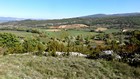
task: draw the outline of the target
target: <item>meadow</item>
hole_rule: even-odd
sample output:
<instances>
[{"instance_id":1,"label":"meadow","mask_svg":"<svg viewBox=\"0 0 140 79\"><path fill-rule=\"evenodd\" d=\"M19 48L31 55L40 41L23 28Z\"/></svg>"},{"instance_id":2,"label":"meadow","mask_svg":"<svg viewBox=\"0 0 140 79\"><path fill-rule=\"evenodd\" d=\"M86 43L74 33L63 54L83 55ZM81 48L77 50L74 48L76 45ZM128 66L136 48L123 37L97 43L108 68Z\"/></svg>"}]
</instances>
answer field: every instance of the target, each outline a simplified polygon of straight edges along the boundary
<instances>
[{"instance_id":1,"label":"meadow","mask_svg":"<svg viewBox=\"0 0 140 79\"><path fill-rule=\"evenodd\" d=\"M140 68L133 68L126 64L114 61L114 62L102 60L90 60L85 58L79 57L43 57L25 54L24 55L20 54L21 55L9 55L2 57L0 57L0 75L1 79L139 79L140 77Z\"/></svg>"}]
</instances>

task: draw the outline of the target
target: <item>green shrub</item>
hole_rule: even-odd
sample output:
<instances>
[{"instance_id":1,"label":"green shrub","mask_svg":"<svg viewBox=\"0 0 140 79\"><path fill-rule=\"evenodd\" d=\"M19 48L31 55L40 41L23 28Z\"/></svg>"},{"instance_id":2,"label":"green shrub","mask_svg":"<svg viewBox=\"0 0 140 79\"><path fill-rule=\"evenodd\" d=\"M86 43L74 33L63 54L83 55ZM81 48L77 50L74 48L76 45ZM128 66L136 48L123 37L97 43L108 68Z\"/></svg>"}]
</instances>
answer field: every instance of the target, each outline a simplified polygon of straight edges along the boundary
<instances>
[{"instance_id":1,"label":"green shrub","mask_svg":"<svg viewBox=\"0 0 140 79\"><path fill-rule=\"evenodd\" d=\"M18 38L13 34L9 33L0 33L0 46L5 47L14 47L18 44L20 43Z\"/></svg>"}]
</instances>

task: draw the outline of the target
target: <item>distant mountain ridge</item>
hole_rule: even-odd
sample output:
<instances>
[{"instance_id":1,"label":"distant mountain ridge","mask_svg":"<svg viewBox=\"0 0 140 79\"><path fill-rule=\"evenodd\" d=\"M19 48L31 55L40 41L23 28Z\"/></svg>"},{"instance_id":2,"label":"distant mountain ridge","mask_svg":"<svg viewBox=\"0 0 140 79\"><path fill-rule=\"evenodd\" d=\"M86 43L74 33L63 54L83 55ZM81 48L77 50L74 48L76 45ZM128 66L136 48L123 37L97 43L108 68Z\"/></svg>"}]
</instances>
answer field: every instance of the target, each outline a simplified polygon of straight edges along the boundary
<instances>
[{"instance_id":1,"label":"distant mountain ridge","mask_svg":"<svg viewBox=\"0 0 140 79\"><path fill-rule=\"evenodd\" d=\"M9 17L0 17L0 22L5 22L12 21L16 21L25 20L23 18L19 18Z\"/></svg>"},{"instance_id":2,"label":"distant mountain ridge","mask_svg":"<svg viewBox=\"0 0 140 79\"><path fill-rule=\"evenodd\" d=\"M134 16L140 16L140 12L137 12L133 13L127 13L113 14L96 14L84 16L78 17L74 17L77 18L99 18L112 17L121 17ZM26 18L22 18L8 17L0 17L0 22L4 22L15 21L28 20L28 19L31 20L50 20L48 19L32 19L34 18L30 19L28 18L24 19ZM65 19L69 19L71 18L67 18ZM53 20L57 20L59 19L55 19ZM62 20L61 18L60 20Z\"/></svg>"},{"instance_id":3,"label":"distant mountain ridge","mask_svg":"<svg viewBox=\"0 0 140 79\"><path fill-rule=\"evenodd\" d=\"M111 15L103 14L99 14L86 16L80 17L71 18L59 19L52 19L54 20L49 19L45 20L37 19L25 19L23 20L19 19L15 19L15 18L11 20L11 18L9 22L6 22L0 23L1 26L2 24L2 27L6 26L6 27L8 26L13 27L17 26L18 27L22 26L29 27L35 27L48 28L52 26L56 26L57 27L63 25L79 24L83 24L89 26L104 25L108 25L112 26L113 25L118 26L118 24L122 24L122 23L128 26L129 28L129 26L132 27L132 25L138 27L136 26L140 26L140 13L125 13L121 14L109 14ZM17 21L12 21L12 20L16 20Z\"/></svg>"},{"instance_id":4,"label":"distant mountain ridge","mask_svg":"<svg viewBox=\"0 0 140 79\"><path fill-rule=\"evenodd\" d=\"M111 17L121 17L134 16L140 16L140 13L121 13L119 14L97 14L85 16L80 17L83 18L98 18Z\"/></svg>"}]
</instances>

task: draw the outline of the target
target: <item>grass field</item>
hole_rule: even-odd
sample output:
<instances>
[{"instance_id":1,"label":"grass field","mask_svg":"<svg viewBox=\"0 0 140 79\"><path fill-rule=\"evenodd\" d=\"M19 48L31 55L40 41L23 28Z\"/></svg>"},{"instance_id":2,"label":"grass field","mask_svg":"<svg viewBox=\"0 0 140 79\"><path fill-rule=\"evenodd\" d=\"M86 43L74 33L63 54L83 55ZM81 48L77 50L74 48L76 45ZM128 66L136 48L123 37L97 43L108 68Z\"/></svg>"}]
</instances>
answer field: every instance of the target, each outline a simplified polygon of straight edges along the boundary
<instances>
[{"instance_id":1,"label":"grass field","mask_svg":"<svg viewBox=\"0 0 140 79\"><path fill-rule=\"evenodd\" d=\"M140 77L140 69L138 68L133 68L125 64L117 62L114 62L102 60L90 60L85 58L77 57L44 57L29 55L8 55L6 56L1 56L0 59L0 78L3 79L139 79Z\"/></svg>"},{"instance_id":2,"label":"grass field","mask_svg":"<svg viewBox=\"0 0 140 79\"><path fill-rule=\"evenodd\" d=\"M46 35L51 38L51 37L56 38L60 38L64 36L78 36L79 35L83 37L88 37L99 34L99 33L94 32L90 32L83 29L77 30L76 29L70 30L64 31L66 30L52 31L54 29L40 29L43 33L44 31ZM39 35L35 33L33 33L22 31L18 31L4 30L0 30L1 33L5 32L6 33L10 33L14 34L18 36L27 37L31 37L35 35ZM115 32L120 32L120 30L118 29L108 29L105 31L103 31L107 34Z\"/></svg>"},{"instance_id":3,"label":"grass field","mask_svg":"<svg viewBox=\"0 0 140 79\"><path fill-rule=\"evenodd\" d=\"M40 29L43 33L44 31L47 36L48 37L52 38L50 37L59 38L60 38L64 36L78 36L79 35L83 37L88 37L89 36L98 34L99 33L90 32L82 30L70 30L64 31L66 30L58 31L47 31L51 29ZM33 33L22 31L18 31L4 30L0 30L0 33L10 33L14 34L18 36L27 37L31 37L39 34Z\"/></svg>"},{"instance_id":4,"label":"grass field","mask_svg":"<svg viewBox=\"0 0 140 79\"><path fill-rule=\"evenodd\" d=\"M107 34L115 32L120 32L120 29L109 29L104 32Z\"/></svg>"},{"instance_id":5,"label":"grass field","mask_svg":"<svg viewBox=\"0 0 140 79\"><path fill-rule=\"evenodd\" d=\"M81 35L79 36L85 37L92 36L98 34L98 33L86 31L84 30L66 30L68 31L63 30L54 32L55 31L49 31L45 30L47 31L43 30L44 31L45 31L48 36L48 37L52 37L61 38L61 35L63 38L64 34L66 36L76 36Z\"/></svg>"},{"instance_id":6,"label":"grass field","mask_svg":"<svg viewBox=\"0 0 140 79\"><path fill-rule=\"evenodd\" d=\"M21 31L17 31L5 30L0 30L0 33L11 33L17 35L15 36L26 37L30 37L30 38L34 36L34 35L38 35L37 34L28 32Z\"/></svg>"}]
</instances>

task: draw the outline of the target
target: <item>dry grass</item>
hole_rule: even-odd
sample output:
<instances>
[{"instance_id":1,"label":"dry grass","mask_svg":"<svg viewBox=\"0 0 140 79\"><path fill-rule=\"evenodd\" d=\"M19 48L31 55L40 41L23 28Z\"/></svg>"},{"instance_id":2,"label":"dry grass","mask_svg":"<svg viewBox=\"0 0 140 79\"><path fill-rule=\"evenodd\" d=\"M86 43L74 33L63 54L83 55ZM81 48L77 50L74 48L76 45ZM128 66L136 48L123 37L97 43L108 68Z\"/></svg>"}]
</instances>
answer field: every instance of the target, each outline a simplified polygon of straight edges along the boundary
<instances>
[{"instance_id":1,"label":"dry grass","mask_svg":"<svg viewBox=\"0 0 140 79\"><path fill-rule=\"evenodd\" d=\"M106 28L98 27L100 28L95 29L95 31L106 31L108 29Z\"/></svg>"},{"instance_id":2,"label":"dry grass","mask_svg":"<svg viewBox=\"0 0 140 79\"><path fill-rule=\"evenodd\" d=\"M30 55L11 55L9 56L1 56L0 59L0 78L3 79L139 79L140 77L140 69L138 68L133 68L125 64L116 62L110 62L102 60L91 60L83 58L75 57L42 57Z\"/></svg>"},{"instance_id":3,"label":"dry grass","mask_svg":"<svg viewBox=\"0 0 140 79\"><path fill-rule=\"evenodd\" d=\"M95 40L94 42L99 45L105 44L104 43L104 41L99 41Z\"/></svg>"}]
</instances>

